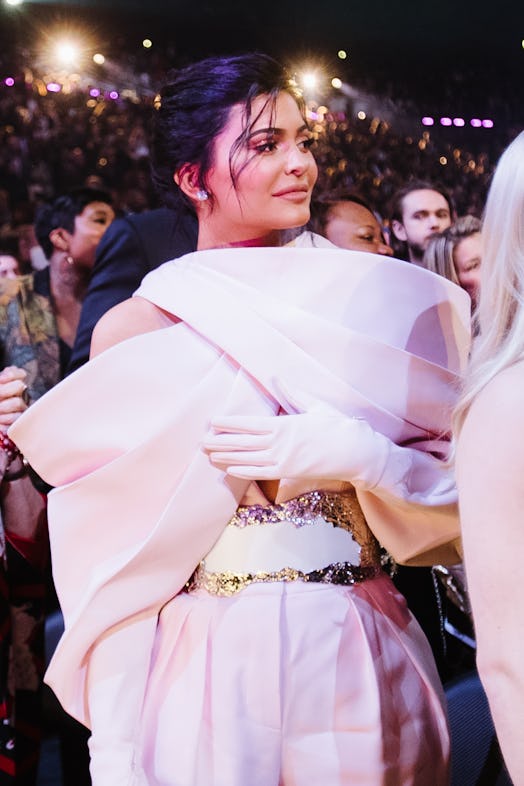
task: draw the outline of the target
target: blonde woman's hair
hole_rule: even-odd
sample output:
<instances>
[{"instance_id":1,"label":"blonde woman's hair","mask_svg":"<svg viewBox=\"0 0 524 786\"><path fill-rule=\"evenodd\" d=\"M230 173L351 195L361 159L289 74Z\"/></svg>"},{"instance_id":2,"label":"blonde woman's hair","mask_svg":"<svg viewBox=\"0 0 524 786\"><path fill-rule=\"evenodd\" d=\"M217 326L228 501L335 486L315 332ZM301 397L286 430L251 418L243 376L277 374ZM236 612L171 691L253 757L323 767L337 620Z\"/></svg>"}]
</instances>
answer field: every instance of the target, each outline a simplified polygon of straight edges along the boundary
<instances>
[{"instance_id":1,"label":"blonde woman's hair","mask_svg":"<svg viewBox=\"0 0 524 786\"><path fill-rule=\"evenodd\" d=\"M454 250L462 240L481 231L481 220L472 215L466 215L459 218L449 227L442 232L434 235L430 238L422 260L422 266L430 271L448 279L460 286L454 259Z\"/></svg>"},{"instance_id":2,"label":"blonde woman's hair","mask_svg":"<svg viewBox=\"0 0 524 786\"><path fill-rule=\"evenodd\" d=\"M457 437L473 400L495 375L524 358L524 130L514 139L501 156L495 170L486 201L482 233L482 256L480 298L478 309L479 333L474 345L469 367L461 395L454 413L454 432Z\"/></svg>"}]
</instances>

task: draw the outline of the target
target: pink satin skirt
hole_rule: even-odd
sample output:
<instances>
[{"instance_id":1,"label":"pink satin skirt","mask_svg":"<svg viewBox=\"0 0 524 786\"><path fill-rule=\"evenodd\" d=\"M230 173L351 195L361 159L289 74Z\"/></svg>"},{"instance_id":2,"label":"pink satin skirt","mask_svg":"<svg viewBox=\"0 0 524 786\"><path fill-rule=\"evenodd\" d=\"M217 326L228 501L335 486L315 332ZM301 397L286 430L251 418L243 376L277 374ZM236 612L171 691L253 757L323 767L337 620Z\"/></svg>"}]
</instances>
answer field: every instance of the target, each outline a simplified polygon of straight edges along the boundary
<instances>
[{"instance_id":1,"label":"pink satin skirt","mask_svg":"<svg viewBox=\"0 0 524 786\"><path fill-rule=\"evenodd\" d=\"M162 609L142 720L142 747L136 764L147 786L443 786L448 783L449 742L444 698L429 645L389 578L385 575L348 587L297 582L253 584L232 597L216 597L201 590L177 596Z\"/></svg>"}]
</instances>

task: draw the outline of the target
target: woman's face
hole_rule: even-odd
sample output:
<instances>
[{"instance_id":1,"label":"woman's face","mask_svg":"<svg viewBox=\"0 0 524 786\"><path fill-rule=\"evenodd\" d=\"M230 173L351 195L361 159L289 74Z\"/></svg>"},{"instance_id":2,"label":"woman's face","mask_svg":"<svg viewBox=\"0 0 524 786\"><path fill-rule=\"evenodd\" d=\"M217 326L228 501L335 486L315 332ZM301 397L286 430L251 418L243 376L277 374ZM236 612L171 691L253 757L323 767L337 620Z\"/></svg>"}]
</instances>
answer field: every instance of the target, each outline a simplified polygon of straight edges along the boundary
<instances>
[{"instance_id":1,"label":"woman's face","mask_svg":"<svg viewBox=\"0 0 524 786\"><path fill-rule=\"evenodd\" d=\"M233 155L233 170L236 174L236 188L232 182L230 170L230 152L244 128L244 106L236 105L231 110L227 124L215 141L213 152L213 162L206 177L206 184L213 197L213 202L198 203L199 227L199 249L254 242L258 244L275 244L276 230L302 226L309 221L311 192L317 177L317 166L310 151L311 135L293 97L286 92L280 92L272 112L271 102L266 106L267 96L260 96L253 101L251 117L256 119L245 144Z\"/></svg>"},{"instance_id":2,"label":"woman's face","mask_svg":"<svg viewBox=\"0 0 524 786\"><path fill-rule=\"evenodd\" d=\"M393 250L385 243L380 225L373 213L362 205L349 201L340 201L332 206L328 212L324 233L326 238L339 247L352 250L357 250L392 256Z\"/></svg>"},{"instance_id":3,"label":"woman's face","mask_svg":"<svg viewBox=\"0 0 524 786\"><path fill-rule=\"evenodd\" d=\"M82 212L75 217L74 231L69 237L69 254L73 257L75 264L85 267L93 267L97 245L105 231L115 217L114 210L109 204L97 201L87 204Z\"/></svg>"},{"instance_id":4,"label":"woman's face","mask_svg":"<svg viewBox=\"0 0 524 786\"><path fill-rule=\"evenodd\" d=\"M481 241L481 237L480 233L475 233L461 240L455 247L453 254L453 259L458 280L460 286L467 291L471 298L473 308L477 304L480 292Z\"/></svg>"}]
</instances>

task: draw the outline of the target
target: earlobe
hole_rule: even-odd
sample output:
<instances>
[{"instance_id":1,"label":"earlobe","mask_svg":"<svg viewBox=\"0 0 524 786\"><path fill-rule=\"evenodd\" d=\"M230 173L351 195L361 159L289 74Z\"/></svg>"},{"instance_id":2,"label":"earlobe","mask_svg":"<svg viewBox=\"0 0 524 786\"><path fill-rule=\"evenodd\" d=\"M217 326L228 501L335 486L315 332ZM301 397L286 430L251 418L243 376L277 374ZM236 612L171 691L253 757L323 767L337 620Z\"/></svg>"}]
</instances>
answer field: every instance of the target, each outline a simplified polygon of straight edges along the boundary
<instances>
[{"instance_id":1,"label":"earlobe","mask_svg":"<svg viewBox=\"0 0 524 786\"><path fill-rule=\"evenodd\" d=\"M397 240L407 242L407 235L404 227L402 223L397 220L393 220L391 224L391 228Z\"/></svg>"},{"instance_id":2,"label":"earlobe","mask_svg":"<svg viewBox=\"0 0 524 786\"><path fill-rule=\"evenodd\" d=\"M193 201L202 201L201 195L203 191L200 183L199 170L198 165L194 164L184 164L174 175L174 180L184 194Z\"/></svg>"}]
</instances>

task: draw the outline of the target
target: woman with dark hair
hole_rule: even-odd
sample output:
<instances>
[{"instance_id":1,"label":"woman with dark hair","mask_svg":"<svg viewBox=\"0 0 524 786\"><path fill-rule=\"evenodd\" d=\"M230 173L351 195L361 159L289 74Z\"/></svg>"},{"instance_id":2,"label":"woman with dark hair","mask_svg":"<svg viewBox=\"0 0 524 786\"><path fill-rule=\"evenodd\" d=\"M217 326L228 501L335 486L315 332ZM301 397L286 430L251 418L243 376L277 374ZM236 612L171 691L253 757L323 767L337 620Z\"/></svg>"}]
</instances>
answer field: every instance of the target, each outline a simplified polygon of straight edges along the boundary
<instances>
[{"instance_id":1,"label":"woman with dark hair","mask_svg":"<svg viewBox=\"0 0 524 786\"><path fill-rule=\"evenodd\" d=\"M110 194L97 189L81 187L56 198L52 203L40 207L35 218L35 233L49 264L42 270L10 280L0 281L0 344L3 354L3 366L18 366L26 384L28 403L34 401L55 384L64 376L77 328L83 299L86 293L98 243L115 215ZM4 398L0 387L0 401Z\"/></svg>"},{"instance_id":2,"label":"woman with dark hair","mask_svg":"<svg viewBox=\"0 0 524 786\"><path fill-rule=\"evenodd\" d=\"M328 191L327 193L313 194L311 209L311 219L307 227L315 233L325 237L337 246L351 250L365 251L389 256L393 255L393 251L386 241L383 228L377 216L368 203L359 195L349 191Z\"/></svg>"},{"instance_id":3,"label":"woman with dark hair","mask_svg":"<svg viewBox=\"0 0 524 786\"><path fill-rule=\"evenodd\" d=\"M198 216L198 250L151 271L132 298L114 307L97 323L90 360L23 415L9 432L37 470L52 486L49 515L55 580L63 605L66 628L46 677L68 711L90 727L91 772L95 786L130 783L146 786L276 786L280 784L446 784L449 738L442 692L428 644L382 567L381 544L400 560L457 559L455 489L444 462L447 413L467 347L468 314L457 287L422 270L371 254L346 253L325 241L320 249L307 231L282 248L283 232L306 224L317 170L311 151L312 137L302 97L283 67L262 53L204 60L173 74L155 118L155 174L163 193ZM83 559L71 570L71 557L80 550Z\"/></svg>"}]
</instances>

